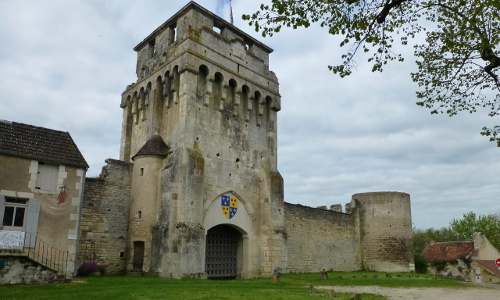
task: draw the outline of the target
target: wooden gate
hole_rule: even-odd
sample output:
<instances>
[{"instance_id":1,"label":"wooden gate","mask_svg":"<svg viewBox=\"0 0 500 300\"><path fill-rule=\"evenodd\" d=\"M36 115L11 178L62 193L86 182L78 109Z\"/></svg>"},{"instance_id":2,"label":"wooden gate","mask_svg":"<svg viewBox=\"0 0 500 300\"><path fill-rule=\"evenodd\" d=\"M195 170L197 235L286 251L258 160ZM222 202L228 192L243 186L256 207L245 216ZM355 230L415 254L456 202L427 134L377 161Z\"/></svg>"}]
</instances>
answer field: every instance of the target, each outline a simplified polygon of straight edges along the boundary
<instances>
[{"instance_id":1,"label":"wooden gate","mask_svg":"<svg viewBox=\"0 0 500 300\"><path fill-rule=\"evenodd\" d=\"M235 279L237 275L237 261L238 245L241 235L237 230L232 227L225 225L219 225L208 230L206 241L206 272L209 279L220 280L224 280Z\"/></svg>"}]
</instances>

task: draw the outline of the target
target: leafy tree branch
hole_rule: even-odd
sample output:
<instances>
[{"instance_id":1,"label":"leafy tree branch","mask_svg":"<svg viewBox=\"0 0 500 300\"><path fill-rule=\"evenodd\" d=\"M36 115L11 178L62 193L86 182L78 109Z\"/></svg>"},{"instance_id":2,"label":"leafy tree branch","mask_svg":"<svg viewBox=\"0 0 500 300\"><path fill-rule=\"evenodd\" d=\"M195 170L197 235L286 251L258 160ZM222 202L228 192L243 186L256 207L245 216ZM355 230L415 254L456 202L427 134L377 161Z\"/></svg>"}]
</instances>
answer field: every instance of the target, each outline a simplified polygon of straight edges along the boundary
<instances>
[{"instance_id":1,"label":"leafy tree branch","mask_svg":"<svg viewBox=\"0 0 500 300\"><path fill-rule=\"evenodd\" d=\"M307 28L316 23L328 30L330 34L342 37L339 47L347 47L341 57L343 63L328 67L332 72L342 77L350 75L356 63L355 58L360 52L372 54L367 59L372 65L372 71L382 71L387 63L394 60L403 61L404 57L392 49L397 44L406 45L421 32L425 32L425 42L414 44L416 63L418 71L411 74L411 79L419 85L417 92L418 105L430 109L432 113L445 113L452 116L465 111L472 113L481 107L489 110L488 116L500 115L500 81L499 77L500 63L500 1L496 0L316 0L272 0L270 5L261 5L260 10L252 15L242 15L247 21L265 36L271 36L285 27L297 28L302 27ZM500 147L500 125L492 128L484 127L481 134L487 136Z\"/></svg>"}]
</instances>

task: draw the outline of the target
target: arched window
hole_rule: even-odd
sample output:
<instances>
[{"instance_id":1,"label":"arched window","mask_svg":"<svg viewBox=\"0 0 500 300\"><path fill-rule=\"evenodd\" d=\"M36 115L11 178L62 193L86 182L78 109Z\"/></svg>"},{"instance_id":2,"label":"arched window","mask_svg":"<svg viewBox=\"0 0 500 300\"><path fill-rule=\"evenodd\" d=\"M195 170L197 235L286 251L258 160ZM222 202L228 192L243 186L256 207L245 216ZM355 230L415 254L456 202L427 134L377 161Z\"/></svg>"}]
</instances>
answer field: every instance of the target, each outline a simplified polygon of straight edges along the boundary
<instances>
[{"instance_id":1,"label":"arched window","mask_svg":"<svg viewBox=\"0 0 500 300\"><path fill-rule=\"evenodd\" d=\"M240 103L237 93L237 84L235 80L231 79L230 81L229 79L229 83L228 96L227 94L228 99L228 103L230 103L232 108L232 114L234 117L238 116L238 110Z\"/></svg>"},{"instance_id":2,"label":"arched window","mask_svg":"<svg viewBox=\"0 0 500 300\"><path fill-rule=\"evenodd\" d=\"M200 65L197 80L197 97L198 101L201 101L204 105L208 105L209 101L209 93L210 95L208 88L208 77L209 71L207 66L203 65Z\"/></svg>"},{"instance_id":3,"label":"arched window","mask_svg":"<svg viewBox=\"0 0 500 300\"><path fill-rule=\"evenodd\" d=\"M222 94L223 84L223 76L221 73L217 72L214 77L213 98L213 106L215 110L219 110L223 109L224 106Z\"/></svg>"}]
</instances>

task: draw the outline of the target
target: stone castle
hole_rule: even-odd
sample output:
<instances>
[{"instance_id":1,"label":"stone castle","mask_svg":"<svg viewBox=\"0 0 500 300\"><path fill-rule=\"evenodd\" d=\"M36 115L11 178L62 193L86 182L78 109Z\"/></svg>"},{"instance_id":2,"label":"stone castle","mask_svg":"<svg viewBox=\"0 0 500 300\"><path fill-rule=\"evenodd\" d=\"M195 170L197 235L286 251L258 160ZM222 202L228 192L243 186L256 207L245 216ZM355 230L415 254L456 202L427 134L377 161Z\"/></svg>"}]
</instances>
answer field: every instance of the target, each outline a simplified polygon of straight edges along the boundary
<instances>
[{"instance_id":1,"label":"stone castle","mask_svg":"<svg viewBox=\"0 0 500 300\"><path fill-rule=\"evenodd\" d=\"M345 271L354 270L411 271L413 262L412 227L409 194L395 192L383 192L355 194L343 213L341 206L333 206L329 209L305 207L284 202L283 181L277 167L277 115L281 107L278 79L269 68L270 48L194 2L191 2L154 31L134 48L137 53L137 82L128 86L122 95L123 121L121 139L120 160L108 159L99 178L86 178L79 239L78 262L94 262L106 264L110 273L146 273L168 278L195 277L218 279L245 278L268 276L275 272L317 272L323 269Z\"/></svg>"}]
</instances>

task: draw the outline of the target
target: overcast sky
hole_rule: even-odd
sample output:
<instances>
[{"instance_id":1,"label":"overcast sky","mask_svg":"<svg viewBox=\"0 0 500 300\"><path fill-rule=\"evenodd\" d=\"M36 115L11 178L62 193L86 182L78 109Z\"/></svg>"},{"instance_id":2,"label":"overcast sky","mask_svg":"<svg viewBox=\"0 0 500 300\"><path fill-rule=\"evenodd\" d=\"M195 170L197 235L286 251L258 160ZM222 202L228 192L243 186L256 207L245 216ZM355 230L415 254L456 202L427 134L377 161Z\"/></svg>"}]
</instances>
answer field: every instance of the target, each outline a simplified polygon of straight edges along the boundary
<instances>
[{"instance_id":1,"label":"overcast sky","mask_svg":"<svg viewBox=\"0 0 500 300\"><path fill-rule=\"evenodd\" d=\"M429 110L416 106L415 85L408 74L416 67L409 47L406 62L390 64L383 73L372 73L369 65L360 58L357 72L348 78L342 79L328 72L327 65L335 63L342 52L337 40L318 27L302 30L286 30L271 38L263 38L241 19L242 13L254 13L265 0L233 0L234 24L274 49L270 59L270 67L278 76L283 109L278 113L279 169L285 181L285 201L311 206L344 204L350 201L352 194L377 191L396 191L411 194L413 225L421 229L446 227L452 219L471 211L481 214L500 212L499 149L479 134L482 127L499 124L500 120L487 117L486 113L466 114L453 117L430 115ZM118 159L122 111L119 105L122 93L128 84L135 82L136 54L132 48L189 1L166 0L1 0L0 8L0 118L69 132L90 165L87 176L98 176L106 158ZM228 0L198 0L199 4L229 20Z\"/></svg>"}]
</instances>

